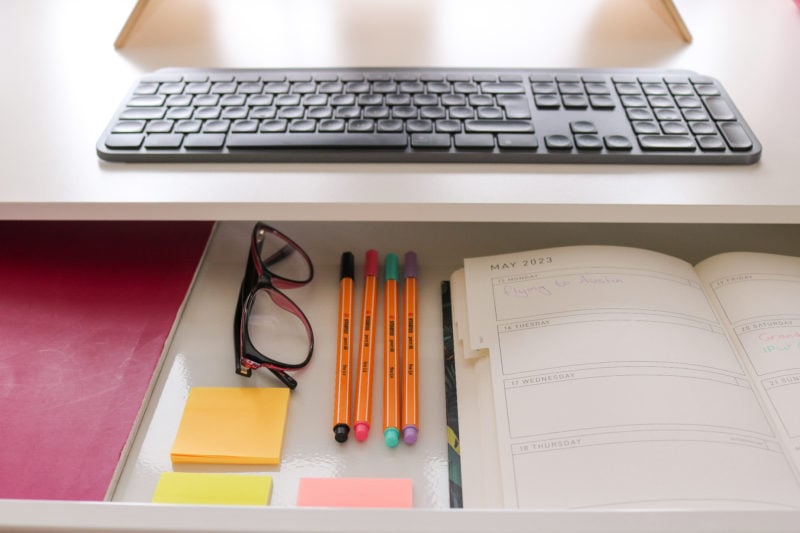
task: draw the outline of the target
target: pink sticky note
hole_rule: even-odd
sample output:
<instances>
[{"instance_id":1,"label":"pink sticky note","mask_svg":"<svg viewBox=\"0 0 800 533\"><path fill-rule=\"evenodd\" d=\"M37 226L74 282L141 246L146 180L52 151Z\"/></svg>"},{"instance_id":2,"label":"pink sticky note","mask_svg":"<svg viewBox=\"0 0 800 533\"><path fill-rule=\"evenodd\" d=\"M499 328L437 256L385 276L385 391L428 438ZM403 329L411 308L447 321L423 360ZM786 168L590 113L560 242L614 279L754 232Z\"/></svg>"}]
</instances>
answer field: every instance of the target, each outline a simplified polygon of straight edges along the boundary
<instances>
[{"instance_id":1,"label":"pink sticky note","mask_svg":"<svg viewBox=\"0 0 800 533\"><path fill-rule=\"evenodd\" d=\"M411 508L413 504L412 499L412 480L399 478L302 478L300 482L297 506L338 507L404 508Z\"/></svg>"}]
</instances>

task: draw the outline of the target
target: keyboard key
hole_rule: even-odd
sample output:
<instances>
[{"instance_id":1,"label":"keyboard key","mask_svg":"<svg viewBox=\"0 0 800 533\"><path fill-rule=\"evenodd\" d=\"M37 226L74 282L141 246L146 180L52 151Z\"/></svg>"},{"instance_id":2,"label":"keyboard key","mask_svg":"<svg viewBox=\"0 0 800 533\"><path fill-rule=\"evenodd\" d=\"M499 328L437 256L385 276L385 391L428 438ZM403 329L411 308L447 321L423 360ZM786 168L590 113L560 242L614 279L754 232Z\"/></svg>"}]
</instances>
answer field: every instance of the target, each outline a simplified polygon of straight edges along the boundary
<instances>
[{"instance_id":1,"label":"keyboard key","mask_svg":"<svg viewBox=\"0 0 800 533\"><path fill-rule=\"evenodd\" d=\"M111 133L139 133L143 131L145 126L146 122L142 120L137 120L133 121L130 120L126 121L120 121L112 128Z\"/></svg>"},{"instance_id":2,"label":"keyboard key","mask_svg":"<svg viewBox=\"0 0 800 533\"><path fill-rule=\"evenodd\" d=\"M549 135L545 137L545 144L548 149L553 150L571 150L573 147L573 141L569 136L556 134L558 135Z\"/></svg>"},{"instance_id":3,"label":"keyboard key","mask_svg":"<svg viewBox=\"0 0 800 533\"><path fill-rule=\"evenodd\" d=\"M121 149L138 149L142 144L144 140L144 134L114 134L112 133L107 136L105 140L105 145L110 148Z\"/></svg>"},{"instance_id":4,"label":"keyboard key","mask_svg":"<svg viewBox=\"0 0 800 533\"><path fill-rule=\"evenodd\" d=\"M557 95L543 94L535 94L534 99L535 103L538 109L559 109L561 103L560 99Z\"/></svg>"},{"instance_id":5,"label":"keyboard key","mask_svg":"<svg viewBox=\"0 0 800 533\"><path fill-rule=\"evenodd\" d=\"M661 128L664 134L669 134L684 135L689 133L687 126L681 122L661 122Z\"/></svg>"},{"instance_id":6,"label":"keyboard key","mask_svg":"<svg viewBox=\"0 0 800 533\"><path fill-rule=\"evenodd\" d=\"M686 83L676 83L669 85L669 89L672 94L676 96L690 96L695 94L694 90L690 84Z\"/></svg>"},{"instance_id":7,"label":"keyboard key","mask_svg":"<svg viewBox=\"0 0 800 533\"><path fill-rule=\"evenodd\" d=\"M470 105L475 106L494 106L495 102L493 97L488 95L469 95L469 101Z\"/></svg>"},{"instance_id":8,"label":"keyboard key","mask_svg":"<svg viewBox=\"0 0 800 533\"><path fill-rule=\"evenodd\" d=\"M464 134L458 134L454 135L454 143L457 148L474 149L488 149L490 150L494 148L494 136L490 134L471 134L468 133Z\"/></svg>"},{"instance_id":9,"label":"keyboard key","mask_svg":"<svg viewBox=\"0 0 800 533\"><path fill-rule=\"evenodd\" d=\"M211 120L205 122L202 129L203 132L212 133L223 133L227 132L230 126L230 120Z\"/></svg>"},{"instance_id":10,"label":"keyboard key","mask_svg":"<svg viewBox=\"0 0 800 533\"><path fill-rule=\"evenodd\" d=\"M515 149L536 150L538 147L538 141L535 135L525 134L499 134L497 137L498 146L503 149Z\"/></svg>"},{"instance_id":11,"label":"keyboard key","mask_svg":"<svg viewBox=\"0 0 800 533\"><path fill-rule=\"evenodd\" d=\"M399 119L412 119L417 118L418 114L418 109L413 106L398 106L393 108L392 109L392 118Z\"/></svg>"},{"instance_id":12,"label":"keyboard key","mask_svg":"<svg viewBox=\"0 0 800 533\"><path fill-rule=\"evenodd\" d=\"M176 107L168 109L166 114L166 118L172 120L178 120L187 119L191 118L194 111L194 107L190 107Z\"/></svg>"},{"instance_id":13,"label":"keyboard key","mask_svg":"<svg viewBox=\"0 0 800 533\"><path fill-rule=\"evenodd\" d=\"M678 106L682 108L701 108L702 104L700 100L696 97L692 96L675 96L675 101Z\"/></svg>"},{"instance_id":14,"label":"keyboard key","mask_svg":"<svg viewBox=\"0 0 800 533\"><path fill-rule=\"evenodd\" d=\"M613 151L630 151L633 147L631 141L627 137L620 135L610 135L603 138L604 142L607 149Z\"/></svg>"},{"instance_id":15,"label":"keyboard key","mask_svg":"<svg viewBox=\"0 0 800 533\"><path fill-rule=\"evenodd\" d=\"M722 138L718 135L701 135L696 137L698 144L703 151L726 151L726 145Z\"/></svg>"},{"instance_id":16,"label":"keyboard key","mask_svg":"<svg viewBox=\"0 0 800 533\"><path fill-rule=\"evenodd\" d=\"M251 109L250 113L248 118L253 119L263 119L274 118L277 113L277 108L272 106L258 106Z\"/></svg>"},{"instance_id":17,"label":"keyboard key","mask_svg":"<svg viewBox=\"0 0 800 533\"><path fill-rule=\"evenodd\" d=\"M202 121L198 120L181 120L176 123L174 131L180 133L194 133L199 132L202 126Z\"/></svg>"},{"instance_id":18,"label":"keyboard key","mask_svg":"<svg viewBox=\"0 0 800 533\"><path fill-rule=\"evenodd\" d=\"M261 132L267 132L272 133L277 132L281 132L285 131L288 125L288 121L284 119L274 119L272 120L265 120L261 122L260 129Z\"/></svg>"},{"instance_id":19,"label":"keyboard key","mask_svg":"<svg viewBox=\"0 0 800 533\"><path fill-rule=\"evenodd\" d=\"M647 107L648 103L646 99L642 96L634 95L625 95L621 97L621 101L624 107Z\"/></svg>"},{"instance_id":20,"label":"keyboard key","mask_svg":"<svg viewBox=\"0 0 800 533\"><path fill-rule=\"evenodd\" d=\"M712 118L717 121L735 120L736 117L733 111L728 105L724 99L718 96L710 96L708 97L704 97L703 100Z\"/></svg>"},{"instance_id":21,"label":"keyboard key","mask_svg":"<svg viewBox=\"0 0 800 533\"><path fill-rule=\"evenodd\" d=\"M752 143L744 129L738 122L724 122L719 124L720 129L730 149L736 151L745 151L752 148Z\"/></svg>"},{"instance_id":22,"label":"keyboard key","mask_svg":"<svg viewBox=\"0 0 800 533\"><path fill-rule=\"evenodd\" d=\"M503 114L502 109L492 106L478 107L477 114L479 119L503 119Z\"/></svg>"},{"instance_id":23,"label":"keyboard key","mask_svg":"<svg viewBox=\"0 0 800 533\"><path fill-rule=\"evenodd\" d=\"M236 120L231 127L231 132L246 133L255 132L258 130L259 122L255 120Z\"/></svg>"},{"instance_id":24,"label":"keyboard key","mask_svg":"<svg viewBox=\"0 0 800 533\"><path fill-rule=\"evenodd\" d=\"M248 114L248 107L228 107L223 109L221 116L224 119L242 119L247 118Z\"/></svg>"},{"instance_id":25,"label":"keyboard key","mask_svg":"<svg viewBox=\"0 0 800 533\"><path fill-rule=\"evenodd\" d=\"M497 98L497 102L505 111L507 119L531 119L531 113L527 97L514 95L499 95Z\"/></svg>"},{"instance_id":26,"label":"keyboard key","mask_svg":"<svg viewBox=\"0 0 800 533\"><path fill-rule=\"evenodd\" d=\"M171 132L174 122L171 120L156 120L154 121L148 121L146 131L148 133L167 133Z\"/></svg>"},{"instance_id":27,"label":"keyboard key","mask_svg":"<svg viewBox=\"0 0 800 533\"><path fill-rule=\"evenodd\" d=\"M481 89L484 94L524 94L525 92L524 88L521 84L515 83L481 83Z\"/></svg>"},{"instance_id":28,"label":"keyboard key","mask_svg":"<svg viewBox=\"0 0 800 533\"><path fill-rule=\"evenodd\" d=\"M584 133L597 133L597 128L595 124L589 121L575 121L570 123L570 129L573 134Z\"/></svg>"},{"instance_id":29,"label":"keyboard key","mask_svg":"<svg viewBox=\"0 0 800 533\"><path fill-rule=\"evenodd\" d=\"M363 133L368 132L373 132L375 124L373 119L353 119L348 121L347 128L349 132L359 132Z\"/></svg>"},{"instance_id":30,"label":"keyboard key","mask_svg":"<svg viewBox=\"0 0 800 533\"><path fill-rule=\"evenodd\" d=\"M202 133L200 134L191 134L186 136L184 143L184 148L191 150L192 149L221 149L225 142L226 134L216 133ZM245 134L235 134L238 135L247 135Z\"/></svg>"},{"instance_id":31,"label":"keyboard key","mask_svg":"<svg viewBox=\"0 0 800 533\"><path fill-rule=\"evenodd\" d=\"M695 86L695 91L696 89L697 94L704 96L711 96L720 95L720 92L718 88L712 84L700 84Z\"/></svg>"},{"instance_id":32,"label":"keyboard key","mask_svg":"<svg viewBox=\"0 0 800 533\"><path fill-rule=\"evenodd\" d=\"M466 106L467 102L466 96L462 94L446 94L442 95L440 99L443 106ZM503 96L497 98L502 98Z\"/></svg>"},{"instance_id":33,"label":"keyboard key","mask_svg":"<svg viewBox=\"0 0 800 533\"><path fill-rule=\"evenodd\" d=\"M537 83L532 83L531 87L534 94L557 94L557 87L555 83L547 82L535 82Z\"/></svg>"},{"instance_id":34,"label":"keyboard key","mask_svg":"<svg viewBox=\"0 0 800 533\"><path fill-rule=\"evenodd\" d=\"M684 118L688 121L700 121L709 120L709 117L705 110L701 109L693 109L683 109L682 112Z\"/></svg>"},{"instance_id":35,"label":"keyboard key","mask_svg":"<svg viewBox=\"0 0 800 533\"><path fill-rule=\"evenodd\" d=\"M127 108L120 114L120 118L124 120L146 120L159 119L163 118L166 112L166 109L161 107L135 107L133 108Z\"/></svg>"},{"instance_id":36,"label":"keyboard key","mask_svg":"<svg viewBox=\"0 0 800 533\"><path fill-rule=\"evenodd\" d=\"M640 146L643 150L650 151L692 151L696 150L696 144L692 136L684 135L639 135L638 138Z\"/></svg>"},{"instance_id":37,"label":"keyboard key","mask_svg":"<svg viewBox=\"0 0 800 533\"><path fill-rule=\"evenodd\" d=\"M689 127L694 135L712 135L717 133L716 127L710 122L706 121L697 121L693 122L689 122Z\"/></svg>"},{"instance_id":38,"label":"keyboard key","mask_svg":"<svg viewBox=\"0 0 800 533\"><path fill-rule=\"evenodd\" d=\"M410 133L427 133L433 131L433 125L432 121L425 119L414 119L406 121L406 130Z\"/></svg>"},{"instance_id":39,"label":"keyboard key","mask_svg":"<svg viewBox=\"0 0 800 533\"><path fill-rule=\"evenodd\" d=\"M425 106L420 109L420 117L426 119L441 119L446 118L447 114L445 108L440 106Z\"/></svg>"},{"instance_id":40,"label":"keyboard key","mask_svg":"<svg viewBox=\"0 0 800 533\"><path fill-rule=\"evenodd\" d=\"M207 120L219 118L221 112L221 108L217 107L198 107L195 111L193 118L201 120Z\"/></svg>"},{"instance_id":41,"label":"keyboard key","mask_svg":"<svg viewBox=\"0 0 800 533\"><path fill-rule=\"evenodd\" d=\"M391 106L408 106L412 103L410 95L406 94L387 94L384 100L386 105Z\"/></svg>"},{"instance_id":42,"label":"keyboard key","mask_svg":"<svg viewBox=\"0 0 800 533\"><path fill-rule=\"evenodd\" d=\"M559 92L563 95L572 94L583 94L584 92L582 84L579 82L558 82L558 88Z\"/></svg>"},{"instance_id":43,"label":"keyboard key","mask_svg":"<svg viewBox=\"0 0 800 533\"><path fill-rule=\"evenodd\" d=\"M274 100L274 104L279 107L288 106L298 106L301 101L301 96L297 94L281 94L276 96Z\"/></svg>"},{"instance_id":44,"label":"keyboard key","mask_svg":"<svg viewBox=\"0 0 800 533\"><path fill-rule=\"evenodd\" d=\"M601 150L603 147L603 141L597 135L589 134L579 134L575 136L575 144L578 149L583 150Z\"/></svg>"},{"instance_id":45,"label":"keyboard key","mask_svg":"<svg viewBox=\"0 0 800 533\"><path fill-rule=\"evenodd\" d=\"M653 114L650 109L644 108L629 108L625 110L627 115L630 120L653 120ZM679 119L681 115L677 115L677 119ZM659 110L656 110L657 115Z\"/></svg>"},{"instance_id":46,"label":"keyboard key","mask_svg":"<svg viewBox=\"0 0 800 533\"><path fill-rule=\"evenodd\" d=\"M127 105L130 107L158 107L164 105L166 99L166 95L147 95L145 96L135 96L130 99Z\"/></svg>"},{"instance_id":47,"label":"keyboard key","mask_svg":"<svg viewBox=\"0 0 800 533\"><path fill-rule=\"evenodd\" d=\"M563 94L562 97L562 102L565 108L572 109L584 109L588 107L588 100L586 96L581 94Z\"/></svg>"},{"instance_id":48,"label":"keyboard key","mask_svg":"<svg viewBox=\"0 0 800 533\"><path fill-rule=\"evenodd\" d=\"M614 99L610 96L606 95L590 95L589 98L590 105L595 109L607 110L614 109L616 106Z\"/></svg>"},{"instance_id":49,"label":"keyboard key","mask_svg":"<svg viewBox=\"0 0 800 533\"><path fill-rule=\"evenodd\" d=\"M633 121L631 124L635 133L640 134L656 134L660 133L660 129L657 123L650 121Z\"/></svg>"},{"instance_id":50,"label":"keyboard key","mask_svg":"<svg viewBox=\"0 0 800 533\"><path fill-rule=\"evenodd\" d=\"M411 135L411 145L413 148L434 149L449 149L451 145L450 135L446 134L415 133Z\"/></svg>"},{"instance_id":51,"label":"keyboard key","mask_svg":"<svg viewBox=\"0 0 800 533\"><path fill-rule=\"evenodd\" d=\"M665 121L676 121L681 120L681 114L677 109L673 108L669 108L667 109L663 108L654 110L655 115L658 120Z\"/></svg>"},{"instance_id":52,"label":"keyboard key","mask_svg":"<svg viewBox=\"0 0 800 533\"><path fill-rule=\"evenodd\" d=\"M404 123L402 120L390 119L385 119L383 120L378 120L376 126L378 132L402 132L404 128Z\"/></svg>"},{"instance_id":53,"label":"keyboard key","mask_svg":"<svg viewBox=\"0 0 800 533\"><path fill-rule=\"evenodd\" d=\"M658 95L656 96L649 96L648 99L649 103L652 108L670 108L674 107L674 103L671 97L667 96L662 96Z\"/></svg>"},{"instance_id":54,"label":"keyboard key","mask_svg":"<svg viewBox=\"0 0 800 533\"><path fill-rule=\"evenodd\" d=\"M461 121L457 120L446 120L436 120L434 124L437 132L442 133L461 133Z\"/></svg>"},{"instance_id":55,"label":"keyboard key","mask_svg":"<svg viewBox=\"0 0 800 533\"><path fill-rule=\"evenodd\" d=\"M340 119L329 119L325 120L321 120L319 126L319 132L343 132L345 128L346 124L344 120Z\"/></svg>"},{"instance_id":56,"label":"keyboard key","mask_svg":"<svg viewBox=\"0 0 800 533\"><path fill-rule=\"evenodd\" d=\"M611 94L610 89L606 83L600 82L586 82L585 87L586 93L592 95L607 95Z\"/></svg>"},{"instance_id":57,"label":"keyboard key","mask_svg":"<svg viewBox=\"0 0 800 533\"><path fill-rule=\"evenodd\" d=\"M155 133L147 135L144 146L149 149L174 149L180 146L183 138L183 134Z\"/></svg>"},{"instance_id":58,"label":"keyboard key","mask_svg":"<svg viewBox=\"0 0 800 533\"><path fill-rule=\"evenodd\" d=\"M302 133L287 135L268 133L244 134L233 133L228 135L227 146L231 149L262 148L305 148L309 147L320 148L405 148L409 142L406 134L402 133Z\"/></svg>"},{"instance_id":59,"label":"keyboard key","mask_svg":"<svg viewBox=\"0 0 800 533\"><path fill-rule=\"evenodd\" d=\"M617 83L615 86L616 90L619 95L641 95L641 90L638 83Z\"/></svg>"},{"instance_id":60,"label":"keyboard key","mask_svg":"<svg viewBox=\"0 0 800 533\"><path fill-rule=\"evenodd\" d=\"M460 107L456 107L450 108L449 113L451 119L469 119L474 118L475 114L473 108L469 107Z\"/></svg>"},{"instance_id":61,"label":"keyboard key","mask_svg":"<svg viewBox=\"0 0 800 533\"><path fill-rule=\"evenodd\" d=\"M532 122L520 120L482 120L465 120L464 125L465 131L471 133L486 133L490 132L499 133L530 133L534 132L534 126Z\"/></svg>"},{"instance_id":62,"label":"keyboard key","mask_svg":"<svg viewBox=\"0 0 800 533\"><path fill-rule=\"evenodd\" d=\"M317 123L315 120L305 119L296 119L291 121L290 121L288 129L291 132L311 132L315 131Z\"/></svg>"}]
</instances>

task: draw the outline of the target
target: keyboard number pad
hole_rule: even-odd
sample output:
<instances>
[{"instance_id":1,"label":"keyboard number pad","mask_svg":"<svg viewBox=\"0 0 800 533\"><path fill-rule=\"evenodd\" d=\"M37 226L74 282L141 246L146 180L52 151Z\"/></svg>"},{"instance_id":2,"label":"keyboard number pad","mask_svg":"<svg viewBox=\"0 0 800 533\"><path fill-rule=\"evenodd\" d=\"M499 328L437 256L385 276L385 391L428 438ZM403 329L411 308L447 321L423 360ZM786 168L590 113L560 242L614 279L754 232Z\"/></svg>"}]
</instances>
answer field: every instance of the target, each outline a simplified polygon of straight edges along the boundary
<instances>
[{"instance_id":1,"label":"keyboard number pad","mask_svg":"<svg viewBox=\"0 0 800 533\"><path fill-rule=\"evenodd\" d=\"M611 76L612 83L641 149L646 152L678 151L683 152L701 151L705 152L736 151L749 151L753 146L747 134L713 80L706 78L658 78L619 76Z\"/></svg>"}]
</instances>

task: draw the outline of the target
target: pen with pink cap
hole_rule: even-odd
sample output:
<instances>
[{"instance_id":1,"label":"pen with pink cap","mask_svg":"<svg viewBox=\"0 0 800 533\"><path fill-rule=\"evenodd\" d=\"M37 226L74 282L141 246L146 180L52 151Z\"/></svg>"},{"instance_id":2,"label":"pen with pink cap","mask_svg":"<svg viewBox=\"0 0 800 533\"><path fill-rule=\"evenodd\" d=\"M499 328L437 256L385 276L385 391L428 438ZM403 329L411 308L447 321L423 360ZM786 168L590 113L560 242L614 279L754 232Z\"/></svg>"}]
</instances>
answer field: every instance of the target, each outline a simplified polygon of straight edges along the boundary
<instances>
[{"instance_id":1,"label":"pen with pink cap","mask_svg":"<svg viewBox=\"0 0 800 533\"><path fill-rule=\"evenodd\" d=\"M355 437L359 441L365 441L368 436L371 420L374 349L375 351L374 333L377 303L378 254L376 250L368 250L366 254L365 267L365 282L363 295L358 363L355 413L354 428Z\"/></svg>"}]
</instances>

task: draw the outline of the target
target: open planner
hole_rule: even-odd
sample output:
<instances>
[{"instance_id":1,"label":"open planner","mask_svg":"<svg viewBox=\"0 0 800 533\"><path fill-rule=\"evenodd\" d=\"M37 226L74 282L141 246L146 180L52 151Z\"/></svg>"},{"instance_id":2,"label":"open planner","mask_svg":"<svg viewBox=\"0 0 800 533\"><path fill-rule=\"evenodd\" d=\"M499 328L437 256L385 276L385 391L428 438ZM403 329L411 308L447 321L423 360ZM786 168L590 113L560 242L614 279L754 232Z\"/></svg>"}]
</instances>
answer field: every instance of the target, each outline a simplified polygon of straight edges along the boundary
<instances>
[{"instance_id":1,"label":"open planner","mask_svg":"<svg viewBox=\"0 0 800 533\"><path fill-rule=\"evenodd\" d=\"M765 509L800 508L800 258L748 252L719 254L693 266L680 259L642 249L604 246L572 246L470 259L451 278L464 507L667 509Z\"/></svg>"}]
</instances>

